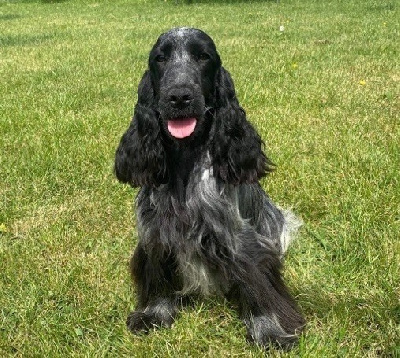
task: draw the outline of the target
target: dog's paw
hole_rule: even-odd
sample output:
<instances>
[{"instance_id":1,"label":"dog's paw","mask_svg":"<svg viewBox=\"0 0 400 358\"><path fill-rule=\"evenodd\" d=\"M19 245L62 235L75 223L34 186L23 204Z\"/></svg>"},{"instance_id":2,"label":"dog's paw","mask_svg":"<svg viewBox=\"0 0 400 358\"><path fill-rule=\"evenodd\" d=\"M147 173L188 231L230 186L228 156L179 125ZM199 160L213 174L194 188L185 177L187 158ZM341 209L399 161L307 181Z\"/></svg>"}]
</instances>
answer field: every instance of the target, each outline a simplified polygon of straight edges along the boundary
<instances>
[{"instance_id":1,"label":"dog's paw","mask_svg":"<svg viewBox=\"0 0 400 358\"><path fill-rule=\"evenodd\" d=\"M297 344L298 340L298 335L294 334L286 333L280 325L276 317L262 316L257 317L252 317L246 320L245 321L247 328L247 339L249 342L253 342L261 346L266 349L268 349L272 346L285 350L289 350Z\"/></svg>"},{"instance_id":2,"label":"dog's paw","mask_svg":"<svg viewBox=\"0 0 400 358\"><path fill-rule=\"evenodd\" d=\"M247 337L246 336L248 342L254 343L262 347L267 350L273 346L279 349L288 350L292 349L293 347L297 345L298 339L298 335L277 335L270 332L263 332L262 334L258 333L257 335L251 334L253 333L248 332Z\"/></svg>"},{"instance_id":3,"label":"dog's paw","mask_svg":"<svg viewBox=\"0 0 400 358\"><path fill-rule=\"evenodd\" d=\"M143 312L137 311L132 311L128 316L126 323L129 330L133 333L147 333L151 330L150 329L156 326L156 321L155 323L154 317Z\"/></svg>"},{"instance_id":4,"label":"dog's paw","mask_svg":"<svg viewBox=\"0 0 400 358\"><path fill-rule=\"evenodd\" d=\"M130 331L134 333L141 333L139 332L148 333L152 329L163 327L170 328L174 320L174 315L167 311L155 311L151 309L146 309L144 312L140 311L134 311L130 313L127 319L127 326Z\"/></svg>"}]
</instances>

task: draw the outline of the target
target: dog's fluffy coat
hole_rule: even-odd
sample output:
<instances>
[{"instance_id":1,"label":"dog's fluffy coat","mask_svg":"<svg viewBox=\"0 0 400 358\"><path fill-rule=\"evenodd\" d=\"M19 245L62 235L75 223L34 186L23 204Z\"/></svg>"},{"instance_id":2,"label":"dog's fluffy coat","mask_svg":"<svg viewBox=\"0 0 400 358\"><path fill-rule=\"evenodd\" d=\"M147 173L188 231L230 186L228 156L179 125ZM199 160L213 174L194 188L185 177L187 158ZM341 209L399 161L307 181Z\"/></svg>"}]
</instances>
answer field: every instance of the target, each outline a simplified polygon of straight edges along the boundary
<instances>
[{"instance_id":1,"label":"dog's fluffy coat","mask_svg":"<svg viewBox=\"0 0 400 358\"><path fill-rule=\"evenodd\" d=\"M287 347L291 346L304 325L304 321L281 278L281 259L299 222L292 214L276 207L261 188L257 180L274 168L263 152L261 139L247 119L236 98L233 82L228 72L222 67L220 58L210 37L198 29L181 28L172 30L160 36L150 53L149 66L141 81L133 119L116 152L115 170L118 180L141 188L137 198L137 215L139 242L131 261L131 270L136 286L138 301L136 310L129 315L127 323L131 331L146 331L155 326L171 326L182 298L192 295L222 294L236 304L248 331L248 338L266 347L272 342Z\"/></svg>"}]
</instances>

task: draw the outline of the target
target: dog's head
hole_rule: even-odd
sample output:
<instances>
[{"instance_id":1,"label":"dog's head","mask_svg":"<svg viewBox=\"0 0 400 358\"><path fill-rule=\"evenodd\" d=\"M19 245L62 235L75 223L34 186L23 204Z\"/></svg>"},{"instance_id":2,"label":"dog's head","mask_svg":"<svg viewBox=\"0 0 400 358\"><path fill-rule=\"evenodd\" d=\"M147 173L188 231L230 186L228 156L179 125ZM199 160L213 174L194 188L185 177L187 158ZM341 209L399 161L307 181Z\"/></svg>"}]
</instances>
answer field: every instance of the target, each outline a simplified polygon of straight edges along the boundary
<instances>
[{"instance_id":1,"label":"dog's head","mask_svg":"<svg viewBox=\"0 0 400 358\"><path fill-rule=\"evenodd\" d=\"M221 66L221 62L214 43L210 37L200 30L188 28L179 28L170 31L160 36L150 53L149 60L150 77L160 117L168 132L173 137L179 139L190 137L195 131L198 124L204 120L206 111L215 106L216 76Z\"/></svg>"},{"instance_id":2,"label":"dog's head","mask_svg":"<svg viewBox=\"0 0 400 358\"><path fill-rule=\"evenodd\" d=\"M118 179L134 186L149 185L156 186L169 180L168 162L166 158L165 145L171 141L180 145L198 146L207 144L213 163L215 175L227 182L234 184L256 181L271 169L271 164L262 152L262 141L246 118L245 113L237 101L233 82L228 72L222 67L220 58L213 40L201 30L190 28L175 28L161 35L153 46L149 56L148 69L143 76L138 91L138 102L135 109L135 114L130 127L123 137L117 151L115 169Z\"/></svg>"}]
</instances>

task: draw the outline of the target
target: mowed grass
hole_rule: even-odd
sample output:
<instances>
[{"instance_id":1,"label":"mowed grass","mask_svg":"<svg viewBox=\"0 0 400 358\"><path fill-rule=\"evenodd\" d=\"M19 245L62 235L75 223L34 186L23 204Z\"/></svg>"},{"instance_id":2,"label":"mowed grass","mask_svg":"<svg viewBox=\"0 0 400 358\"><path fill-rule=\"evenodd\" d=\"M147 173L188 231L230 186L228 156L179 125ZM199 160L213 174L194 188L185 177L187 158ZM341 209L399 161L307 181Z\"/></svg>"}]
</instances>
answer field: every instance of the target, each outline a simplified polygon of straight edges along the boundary
<instances>
[{"instance_id":1,"label":"mowed grass","mask_svg":"<svg viewBox=\"0 0 400 358\"><path fill-rule=\"evenodd\" d=\"M124 357L264 357L262 350L245 342L245 330L232 306L220 299L205 300L183 311L171 330L162 329L147 336L133 336L125 329L125 318L135 304L127 264L137 239L132 205L135 191L118 183L113 176L113 155L119 139L130 120L136 98L137 85L147 64L147 55L158 34L172 27L185 25L202 28L214 38L225 65L235 80L239 99L267 144L268 153L279 169L261 182L272 198L282 206L292 207L305 223L299 237L289 251L285 263L285 277L309 323L298 347L289 353L271 349L271 357L400 357L400 220L399 23L399 4L396 0L272 1L119 1L0 1L0 356L35 357Z\"/></svg>"}]
</instances>

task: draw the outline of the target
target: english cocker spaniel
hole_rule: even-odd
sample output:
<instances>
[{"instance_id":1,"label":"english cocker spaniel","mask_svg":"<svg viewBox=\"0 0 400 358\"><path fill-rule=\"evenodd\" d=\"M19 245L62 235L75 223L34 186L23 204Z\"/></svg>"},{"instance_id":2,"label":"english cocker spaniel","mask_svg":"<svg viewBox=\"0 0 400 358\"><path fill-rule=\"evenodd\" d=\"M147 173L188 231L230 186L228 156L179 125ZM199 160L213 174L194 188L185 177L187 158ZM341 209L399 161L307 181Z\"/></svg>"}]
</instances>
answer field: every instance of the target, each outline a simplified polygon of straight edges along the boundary
<instances>
[{"instance_id":1,"label":"english cocker spaniel","mask_svg":"<svg viewBox=\"0 0 400 358\"><path fill-rule=\"evenodd\" d=\"M224 296L238 307L239 315L247 327L248 339L267 348L270 343L289 348L296 342L305 322L281 277L282 257L299 222L290 212L278 209L264 192L258 180L273 169L273 165L263 152L263 142L251 124L247 121L245 112L239 105L231 77L221 64L220 57L211 38L201 30L190 28L175 28L161 35L151 50L147 69L138 87L138 99L130 126L122 137L115 157L115 174L120 181L140 188L136 202L139 241L131 260L130 266L138 297L136 310L128 316L127 325L132 332L148 331L153 327L169 327L173 322L183 299L192 296L219 294Z\"/></svg>"}]
</instances>

